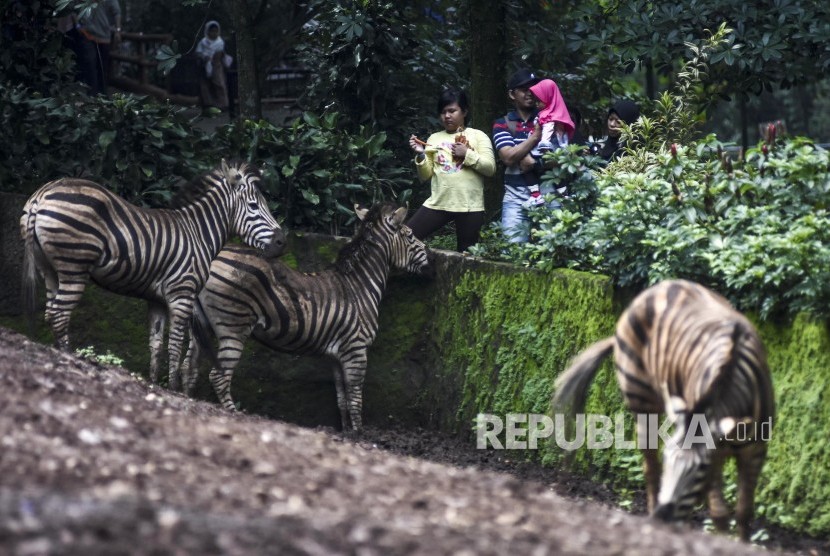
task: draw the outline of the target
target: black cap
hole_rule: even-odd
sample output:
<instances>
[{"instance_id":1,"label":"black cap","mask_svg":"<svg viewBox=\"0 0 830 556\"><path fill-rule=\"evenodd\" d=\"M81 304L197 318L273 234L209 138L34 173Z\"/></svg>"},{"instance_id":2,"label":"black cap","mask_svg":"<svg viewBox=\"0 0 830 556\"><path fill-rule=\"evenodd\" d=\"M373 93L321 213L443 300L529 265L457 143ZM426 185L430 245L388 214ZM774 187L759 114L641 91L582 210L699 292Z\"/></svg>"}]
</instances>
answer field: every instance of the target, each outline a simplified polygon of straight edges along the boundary
<instances>
[{"instance_id":1,"label":"black cap","mask_svg":"<svg viewBox=\"0 0 830 556\"><path fill-rule=\"evenodd\" d=\"M541 80L531 70L524 68L515 72L510 78L507 85L508 90L519 88L528 87L536 84Z\"/></svg>"}]
</instances>

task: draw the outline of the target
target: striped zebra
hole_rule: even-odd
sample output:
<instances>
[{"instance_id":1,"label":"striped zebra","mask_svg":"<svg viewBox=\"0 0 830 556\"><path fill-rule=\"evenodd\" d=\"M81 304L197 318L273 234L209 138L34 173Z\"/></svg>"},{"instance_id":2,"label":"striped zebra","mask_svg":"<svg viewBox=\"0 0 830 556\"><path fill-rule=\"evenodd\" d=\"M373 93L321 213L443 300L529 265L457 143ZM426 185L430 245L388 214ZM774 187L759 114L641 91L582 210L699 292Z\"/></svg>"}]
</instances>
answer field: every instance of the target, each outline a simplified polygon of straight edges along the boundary
<instances>
[{"instance_id":1,"label":"striped zebra","mask_svg":"<svg viewBox=\"0 0 830 556\"><path fill-rule=\"evenodd\" d=\"M327 355L337 361L334 376L343 429L360 430L362 422L362 393L367 361L367 350L374 341L378 327L378 311L390 268L423 274L432 272L427 249L403 223L407 209L385 203L375 205L369 210L355 206L360 223L354 237L340 252L333 268L324 272L308 274L296 271L277 261L266 260L253 250L240 246L227 246L211 264L209 279L199 296L196 312L196 326L210 327L219 341L218 356L210 373L210 381L221 404L230 411L235 409L230 390L232 376L249 335L272 349L286 353ZM197 380L198 353L207 346L199 345L199 334L191 334L190 350L185 362L189 367L184 371L186 392L190 392Z\"/></svg>"},{"instance_id":2,"label":"striped zebra","mask_svg":"<svg viewBox=\"0 0 830 556\"><path fill-rule=\"evenodd\" d=\"M774 396L764 348L754 326L722 297L698 284L686 281L666 281L649 288L635 299L618 320L615 336L597 342L575 359L571 366L556 382L554 409L579 413L583 411L589 386L602 360L613 351L617 379L627 406L638 418L639 445L643 450L649 512L655 517L667 521L687 518L693 506L707 493L710 513L716 527L721 530L728 528L729 516L722 494L724 460L728 457L736 458L738 481L736 519L740 539L748 540L750 522L753 516L755 488L765 457L774 414ZM676 431L664 446L662 474L656 446L644 442L649 430L644 414L660 414L666 412ZM708 448L703 440L704 426L708 427L712 442ZM699 442L687 442L700 433Z\"/></svg>"},{"instance_id":3,"label":"striped zebra","mask_svg":"<svg viewBox=\"0 0 830 556\"><path fill-rule=\"evenodd\" d=\"M66 178L47 183L32 195L24 206L20 227L25 246L23 273L24 306L30 315L34 313L38 274L44 278L47 291L45 319L52 329L56 345L65 350L69 347L68 329L71 315L89 281L116 293L146 299L149 303L150 342L150 376L154 383L158 381L160 354L168 318L170 322L168 344L170 388L178 389L182 345L192 313L194 301L207 278L211 261L230 237L239 236L247 243L275 256L281 253L285 242L284 233L271 215L265 200L258 189L259 171L247 163L227 163L223 160L221 165L182 190L182 205L175 209L147 209L134 206L97 184L86 180Z\"/></svg>"}]
</instances>

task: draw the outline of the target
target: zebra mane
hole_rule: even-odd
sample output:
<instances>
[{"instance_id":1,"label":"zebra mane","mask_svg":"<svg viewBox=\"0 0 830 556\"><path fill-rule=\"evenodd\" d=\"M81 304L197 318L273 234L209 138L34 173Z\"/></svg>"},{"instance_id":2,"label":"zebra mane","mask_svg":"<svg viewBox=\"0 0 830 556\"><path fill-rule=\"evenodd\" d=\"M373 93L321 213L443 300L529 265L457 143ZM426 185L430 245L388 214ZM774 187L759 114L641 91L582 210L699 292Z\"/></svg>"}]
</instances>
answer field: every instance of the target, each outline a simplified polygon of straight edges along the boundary
<instances>
[{"instance_id":1,"label":"zebra mane","mask_svg":"<svg viewBox=\"0 0 830 556\"><path fill-rule=\"evenodd\" d=\"M203 197L210 188L211 185L214 181L229 177L224 175L222 166L218 165L209 171L198 176L188 182L184 182L175 193L169 203L169 208L178 209L192 204ZM258 177L261 177L261 172L256 166L241 160L234 160L227 163L228 168L232 170L237 170L242 174L254 174Z\"/></svg>"},{"instance_id":2,"label":"zebra mane","mask_svg":"<svg viewBox=\"0 0 830 556\"><path fill-rule=\"evenodd\" d=\"M339 252L336 260L334 264L335 269L342 273L351 273L355 268L368 242L368 238L372 235L372 231L374 227L380 220L384 214L390 214L398 208L396 204L392 202L386 201L385 202L377 203L371 207L365 219L359 222L353 237Z\"/></svg>"}]
</instances>

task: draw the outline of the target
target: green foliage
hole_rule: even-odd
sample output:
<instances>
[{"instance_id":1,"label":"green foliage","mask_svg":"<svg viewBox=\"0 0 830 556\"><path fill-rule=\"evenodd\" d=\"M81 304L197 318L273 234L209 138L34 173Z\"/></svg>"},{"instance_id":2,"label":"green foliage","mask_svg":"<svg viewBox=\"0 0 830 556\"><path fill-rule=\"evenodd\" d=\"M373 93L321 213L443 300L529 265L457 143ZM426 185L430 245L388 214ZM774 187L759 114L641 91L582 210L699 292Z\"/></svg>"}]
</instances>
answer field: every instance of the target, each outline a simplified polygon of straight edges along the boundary
<instances>
[{"instance_id":1,"label":"green foliage","mask_svg":"<svg viewBox=\"0 0 830 556\"><path fill-rule=\"evenodd\" d=\"M300 101L316 113L335 111L345 116L343 123L355 132L363 125L385 130L401 161L410 157L406 140L411 133L425 134L425 116L433 124L438 124L433 101L446 85L463 86L466 78L459 72L456 27L446 24L442 25L424 15L416 6L400 3L371 1L338 3L322 11L315 19L315 30L309 37L309 41L298 46L301 61L307 67L314 69L306 97Z\"/></svg>"},{"instance_id":2,"label":"green foliage","mask_svg":"<svg viewBox=\"0 0 830 556\"><path fill-rule=\"evenodd\" d=\"M308 227L310 223L319 230L339 235L342 226L354 219L353 203L369 204L393 197L403 205L412 193L404 187L411 181L409 173L397 165L391 152L385 146L387 139L385 132L375 133L362 126L354 134L348 131L341 116L333 112L320 117L307 112L287 125L278 127L266 121L239 121L218 130L213 140L223 145L223 151L243 159L259 161L264 171L263 189L279 200L279 207L289 228Z\"/></svg>"},{"instance_id":3,"label":"green foliage","mask_svg":"<svg viewBox=\"0 0 830 556\"><path fill-rule=\"evenodd\" d=\"M585 155L581 146L572 145L545 155L545 161L553 161L553 166L541 177L544 186L567 187L567 194L563 196L555 195L556 199L561 205L560 209L551 210L545 207L530 208L529 212L533 240L526 244L509 243L504 237L499 224L493 224L483 231L481 241L469 249L473 254L486 258L508 260L526 266L532 265L545 270L567 267L575 267L589 264L586 255L592 247L581 242L584 238L573 235L573 230L582 226L592 213L599 197L599 192L592 170L599 169L604 162L597 157Z\"/></svg>"},{"instance_id":4,"label":"green foliage","mask_svg":"<svg viewBox=\"0 0 830 556\"><path fill-rule=\"evenodd\" d=\"M777 0L772 9L737 0L705 0L689 3L657 3L644 0L635 0L627 2L590 2L578 4L571 15L577 22L567 40L573 52L591 52L590 65L611 62L616 68L633 68L640 65L651 64L664 74L670 74L675 62L683 57L687 44L704 38L705 29L725 23L735 31L729 37L727 48L712 58L716 79L727 81L732 92L757 93L776 84L788 86L794 83L814 81L830 67L830 28L826 23L830 12L826 3L818 0Z\"/></svg>"},{"instance_id":5,"label":"green foliage","mask_svg":"<svg viewBox=\"0 0 830 556\"><path fill-rule=\"evenodd\" d=\"M96 353L94 346L88 346L83 348L79 348L75 350L76 355L92 361L107 365L121 366L125 363L123 359L115 355L108 349L105 354L100 354Z\"/></svg>"},{"instance_id":6,"label":"green foliage","mask_svg":"<svg viewBox=\"0 0 830 556\"><path fill-rule=\"evenodd\" d=\"M10 87L0 84L0 125L19 140L0 143L0 178L6 191L28 193L49 180L67 176L83 176L102 182L133 203L156 206L169 199L176 183L182 179L190 179L218 163L219 154L209 147L205 136L193 128L192 123L182 109L130 95L91 98L84 95L69 93L61 97L40 97L22 86Z\"/></svg>"},{"instance_id":7,"label":"green foliage","mask_svg":"<svg viewBox=\"0 0 830 556\"><path fill-rule=\"evenodd\" d=\"M534 218L533 242L504 251L501 243L476 247L478 255L499 254L519 263L548 268L562 265L611 275L618 285L639 288L667 278L683 277L712 285L744 309L758 310L762 316L803 311L823 316L829 315L830 290L827 270L830 259L827 195L830 190L830 154L804 138L784 138L760 144L735 160L726 152L730 147L711 135L694 141L702 103L698 97L707 91L698 85L707 73L707 59L721 48L728 30L722 27L702 46L688 45L694 57L686 63L672 92L662 95L648 115L626 131L628 154L594 174L594 179L577 180L571 188L579 202L564 201L562 210L539 209ZM565 161L560 161L561 172L571 172ZM575 175L588 176L581 168Z\"/></svg>"},{"instance_id":8,"label":"green foliage","mask_svg":"<svg viewBox=\"0 0 830 556\"><path fill-rule=\"evenodd\" d=\"M216 166L221 158L238 158L254 162L264 170L263 188L275 210L280 210L291 228L313 229L338 234L353 217L353 203L369 204L393 197L403 205L411 197L411 173L396 163L384 133L373 133L365 126L351 133L340 115L332 112L320 118L308 112L287 126L278 127L266 121L238 121L218 129L211 138L197 128L184 109L131 95L92 98L71 92L59 97L40 97L22 86L12 87L0 84L0 123L11 135L22 139L0 143L0 182L4 191L30 193L49 180L67 176L82 176L102 183L132 203L147 206L166 206L182 180L188 181Z\"/></svg>"},{"instance_id":9,"label":"green foliage","mask_svg":"<svg viewBox=\"0 0 830 556\"><path fill-rule=\"evenodd\" d=\"M71 79L74 66L73 56L70 50L64 47L62 34L58 32L51 20L54 14L51 2L0 2L0 22L2 29L0 36L0 83L6 81L11 84L24 84L42 94L47 95L65 88Z\"/></svg>"}]
</instances>

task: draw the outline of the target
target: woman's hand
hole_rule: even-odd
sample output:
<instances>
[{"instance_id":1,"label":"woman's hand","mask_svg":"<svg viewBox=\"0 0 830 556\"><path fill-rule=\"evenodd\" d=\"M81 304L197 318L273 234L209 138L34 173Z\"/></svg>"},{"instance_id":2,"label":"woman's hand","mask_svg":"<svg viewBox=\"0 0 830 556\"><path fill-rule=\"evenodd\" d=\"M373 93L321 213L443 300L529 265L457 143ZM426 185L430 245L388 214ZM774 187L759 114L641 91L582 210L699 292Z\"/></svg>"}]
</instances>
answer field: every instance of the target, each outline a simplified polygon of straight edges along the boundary
<instances>
[{"instance_id":1,"label":"woman's hand","mask_svg":"<svg viewBox=\"0 0 830 556\"><path fill-rule=\"evenodd\" d=\"M409 144L413 151L418 155L424 154L425 150L424 147L414 134L409 137Z\"/></svg>"},{"instance_id":2,"label":"woman's hand","mask_svg":"<svg viewBox=\"0 0 830 556\"><path fill-rule=\"evenodd\" d=\"M463 143L457 143L459 142L453 144L451 148L452 152L453 158L459 160L464 160L465 157L468 150L468 145Z\"/></svg>"}]
</instances>

